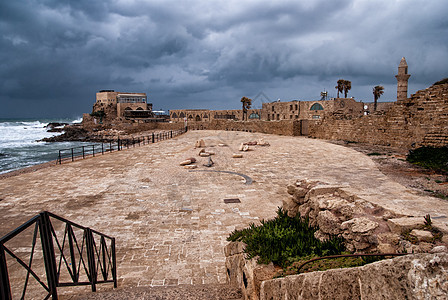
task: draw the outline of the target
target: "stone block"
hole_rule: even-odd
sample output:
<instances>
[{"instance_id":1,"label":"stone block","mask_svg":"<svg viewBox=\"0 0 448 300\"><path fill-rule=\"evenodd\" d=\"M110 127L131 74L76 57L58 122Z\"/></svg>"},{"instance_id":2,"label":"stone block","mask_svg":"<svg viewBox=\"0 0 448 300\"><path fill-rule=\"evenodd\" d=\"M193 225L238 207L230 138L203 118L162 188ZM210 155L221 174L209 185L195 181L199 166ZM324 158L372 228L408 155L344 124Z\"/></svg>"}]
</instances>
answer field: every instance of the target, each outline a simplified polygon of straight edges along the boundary
<instances>
[{"instance_id":1,"label":"stone block","mask_svg":"<svg viewBox=\"0 0 448 300\"><path fill-rule=\"evenodd\" d=\"M423 225L424 225L424 218L422 217L404 217L400 218L390 219L387 220L387 224L392 232L399 234L400 234L405 230L410 230L415 229Z\"/></svg>"},{"instance_id":2,"label":"stone block","mask_svg":"<svg viewBox=\"0 0 448 300\"><path fill-rule=\"evenodd\" d=\"M411 235L417 238L419 241L430 242L433 240L433 236L431 232L423 230L419 230L415 229L411 231L410 235Z\"/></svg>"},{"instance_id":3,"label":"stone block","mask_svg":"<svg viewBox=\"0 0 448 300\"><path fill-rule=\"evenodd\" d=\"M445 272L448 267L448 253L438 253L436 254L420 254L408 255L380 261L360 267L328 270L324 272L313 272L264 281L261 286L260 293L260 299L367 299L445 299L448 292L448 277Z\"/></svg>"},{"instance_id":4,"label":"stone block","mask_svg":"<svg viewBox=\"0 0 448 300\"><path fill-rule=\"evenodd\" d=\"M339 220L334 214L327 210L323 210L325 211L320 211L317 217L317 223L319 227L320 231L321 231L326 234L331 234L336 235L341 233L340 222Z\"/></svg>"},{"instance_id":5,"label":"stone block","mask_svg":"<svg viewBox=\"0 0 448 300\"><path fill-rule=\"evenodd\" d=\"M361 218L355 218L348 221L346 221L341 224L341 228L344 230L349 230L354 233L367 233L377 228L379 224L376 222L364 217L359 217Z\"/></svg>"},{"instance_id":6,"label":"stone block","mask_svg":"<svg viewBox=\"0 0 448 300\"><path fill-rule=\"evenodd\" d=\"M231 242L225 246L224 251L226 257L227 257L238 254L244 253L245 244L242 242Z\"/></svg>"}]
</instances>

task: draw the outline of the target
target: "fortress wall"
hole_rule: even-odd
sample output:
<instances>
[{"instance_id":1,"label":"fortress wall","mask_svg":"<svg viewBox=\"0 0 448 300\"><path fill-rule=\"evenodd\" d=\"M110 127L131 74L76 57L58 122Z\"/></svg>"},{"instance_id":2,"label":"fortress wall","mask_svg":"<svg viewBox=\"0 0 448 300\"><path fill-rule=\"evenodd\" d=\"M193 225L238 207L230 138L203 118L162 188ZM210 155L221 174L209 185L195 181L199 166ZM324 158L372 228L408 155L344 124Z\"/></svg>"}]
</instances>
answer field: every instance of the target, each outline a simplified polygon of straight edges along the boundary
<instances>
[{"instance_id":1,"label":"fortress wall","mask_svg":"<svg viewBox=\"0 0 448 300\"><path fill-rule=\"evenodd\" d=\"M269 121L262 121L258 120L254 121L244 121L222 120L213 120L210 122L189 122L187 127L191 130L214 130L237 131L244 131L265 133L269 134L284 135L295 136L300 135L300 122L291 120Z\"/></svg>"},{"instance_id":2,"label":"fortress wall","mask_svg":"<svg viewBox=\"0 0 448 300\"><path fill-rule=\"evenodd\" d=\"M312 137L333 140L345 140L350 141L409 148L421 146L448 146L448 84L444 84L430 87L424 90L419 91L408 99L395 102L383 115L371 115L349 120L342 119L337 116L328 116L321 120L316 122L310 122L309 131L309 136Z\"/></svg>"}]
</instances>

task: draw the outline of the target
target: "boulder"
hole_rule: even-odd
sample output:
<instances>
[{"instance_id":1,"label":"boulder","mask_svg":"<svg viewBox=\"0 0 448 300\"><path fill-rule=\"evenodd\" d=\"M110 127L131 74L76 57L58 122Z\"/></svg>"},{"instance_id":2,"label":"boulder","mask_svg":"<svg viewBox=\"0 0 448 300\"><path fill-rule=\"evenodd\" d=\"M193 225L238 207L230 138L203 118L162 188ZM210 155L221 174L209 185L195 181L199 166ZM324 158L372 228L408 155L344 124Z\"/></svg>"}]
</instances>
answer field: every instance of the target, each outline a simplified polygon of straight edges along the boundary
<instances>
[{"instance_id":1,"label":"boulder","mask_svg":"<svg viewBox=\"0 0 448 300\"><path fill-rule=\"evenodd\" d=\"M372 231L377 228L379 224L376 222L369 219L365 217L361 217L359 218L355 218L348 221L346 221L341 224L341 228L344 230L349 230L354 233L367 233L370 231Z\"/></svg>"},{"instance_id":2,"label":"boulder","mask_svg":"<svg viewBox=\"0 0 448 300\"><path fill-rule=\"evenodd\" d=\"M432 233L428 231L422 230L413 229L410 233L410 234L418 239L418 241L431 242L432 242L433 238L433 237Z\"/></svg>"},{"instance_id":3,"label":"boulder","mask_svg":"<svg viewBox=\"0 0 448 300\"><path fill-rule=\"evenodd\" d=\"M199 156L204 157L209 157L211 154L207 152L203 152L199 154Z\"/></svg>"},{"instance_id":4,"label":"boulder","mask_svg":"<svg viewBox=\"0 0 448 300\"><path fill-rule=\"evenodd\" d=\"M424 218L422 217L403 217L401 218L389 219L388 218L387 223L391 231L396 233L400 235L402 231L408 230L412 230L420 227L424 225Z\"/></svg>"},{"instance_id":5,"label":"boulder","mask_svg":"<svg viewBox=\"0 0 448 300\"><path fill-rule=\"evenodd\" d=\"M243 158L243 155L241 154L233 154L232 157L235 158Z\"/></svg>"},{"instance_id":6,"label":"boulder","mask_svg":"<svg viewBox=\"0 0 448 300\"><path fill-rule=\"evenodd\" d=\"M340 234L341 232L339 219L331 212L327 210L323 210L325 211L320 211L317 217L317 223L319 227L319 230L326 234L335 235Z\"/></svg>"}]
</instances>

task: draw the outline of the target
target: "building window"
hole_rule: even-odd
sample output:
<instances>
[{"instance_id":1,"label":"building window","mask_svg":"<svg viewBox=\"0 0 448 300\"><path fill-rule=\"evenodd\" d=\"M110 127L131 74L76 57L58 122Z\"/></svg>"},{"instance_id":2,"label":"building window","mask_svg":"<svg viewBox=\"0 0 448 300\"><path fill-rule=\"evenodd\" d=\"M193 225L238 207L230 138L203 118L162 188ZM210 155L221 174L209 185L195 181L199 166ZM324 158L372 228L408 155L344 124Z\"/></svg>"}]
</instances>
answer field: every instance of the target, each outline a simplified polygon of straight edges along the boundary
<instances>
[{"instance_id":1,"label":"building window","mask_svg":"<svg viewBox=\"0 0 448 300\"><path fill-rule=\"evenodd\" d=\"M272 111L274 111L274 106L272 106Z\"/></svg>"},{"instance_id":2,"label":"building window","mask_svg":"<svg viewBox=\"0 0 448 300\"><path fill-rule=\"evenodd\" d=\"M294 110L293 109L293 105L291 103L290 107L290 111Z\"/></svg>"},{"instance_id":3,"label":"building window","mask_svg":"<svg viewBox=\"0 0 448 300\"><path fill-rule=\"evenodd\" d=\"M292 117L294 116L290 115L290 119L294 118Z\"/></svg>"},{"instance_id":4,"label":"building window","mask_svg":"<svg viewBox=\"0 0 448 300\"><path fill-rule=\"evenodd\" d=\"M320 110L324 110L321 104L317 103L315 103L311 106L310 110L316 110L314 111Z\"/></svg>"},{"instance_id":5,"label":"building window","mask_svg":"<svg viewBox=\"0 0 448 300\"><path fill-rule=\"evenodd\" d=\"M313 114L312 119L320 119L320 116L318 115L314 115Z\"/></svg>"},{"instance_id":6,"label":"building window","mask_svg":"<svg viewBox=\"0 0 448 300\"><path fill-rule=\"evenodd\" d=\"M298 110L298 106L299 105L295 104L295 110Z\"/></svg>"},{"instance_id":7,"label":"building window","mask_svg":"<svg viewBox=\"0 0 448 300\"><path fill-rule=\"evenodd\" d=\"M277 120L280 120L280 116L281 115L277 114Z\"/></svg>"},{"instance_id":8,"label":"building window","mask_svg":"<svg viewBox=\"0 0 448 300\"><path fill-rule=\"evenodd\" d=\"M259 117L258 113L252 113L249 115L249 119L260 119L260 115Z\"/></svg>"}]
</instances>

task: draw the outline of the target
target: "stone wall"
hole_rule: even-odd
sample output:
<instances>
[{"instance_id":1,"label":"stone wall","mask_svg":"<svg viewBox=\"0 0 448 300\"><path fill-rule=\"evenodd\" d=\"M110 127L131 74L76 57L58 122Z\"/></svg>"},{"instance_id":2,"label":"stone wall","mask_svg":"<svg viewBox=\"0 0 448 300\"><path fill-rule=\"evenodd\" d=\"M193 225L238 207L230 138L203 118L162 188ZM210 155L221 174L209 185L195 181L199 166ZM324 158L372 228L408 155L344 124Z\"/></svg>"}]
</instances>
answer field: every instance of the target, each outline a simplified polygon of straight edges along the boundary
<instances>
[{"instance_id":1,"label":"stone wall","mask_svg":"<svg viewBox=\"0 0 448 300\"><path fill-rule=\"evenodd\" d=\"M422 217L415 217L400 215L368 201L349 192L349 188L328 185L320 182L310 182L303 180L299 180L288 186L288 193L292 196L283 200L283 209L287 211L290 217L294 217L298 214L303 217L309 218L310 225L319 227L314 236L323 241L335 235L343 237L346 242L347 251L358 253L394 253L406 251L407 253L428 252L435 247L442 245L446 245L448 232L442 227L435 227L441 236L437 236L436 231L430 232L434 228L424 227L425 219Z\"/></svg>"},{"instance_id":2,"label":"stone wall","mask_svg":"<svg viewBox=\"0 0 448 300\"><path fill-rule=\"evenodd\" d=\"M261 283L259 300L278 299L400 299L447 299L448 291L448 253L437 253L435 254L414 254L381 261L356 268L336 269L320 272L313 272L265 281Z\"/></svg>"},{"instance_id":3,"label":"stone wall","mask_svg":"<svg viewBox=\"0 0 448 300\"><path fill-rule=\"evenodd\" d=\"M423 146L444 146L448 145L448 84L434 85L424 90L419 91L408 99L396 102L383 114L375 114L347 120L338 116L327 116L323 119L315 122L310 122L309 131L310 137L334 140L343 140L366 143L408 148Z\"/></svg>"},{"instance_id":4,"label":"stone wall","mask_svg":"<svg viewBox=\"0 0 448 300\"><path fill-rule=\"evenodd\" d=\"M258 120L254 121L244 121L222 120L214 120L210 122L189 122L188 125L189 130L215 130L236 131L257 132L271 134L294 136L300 135L301 129L301 122L292 120L270 121L262 121Z\"/></svg>"}]
</instances>

